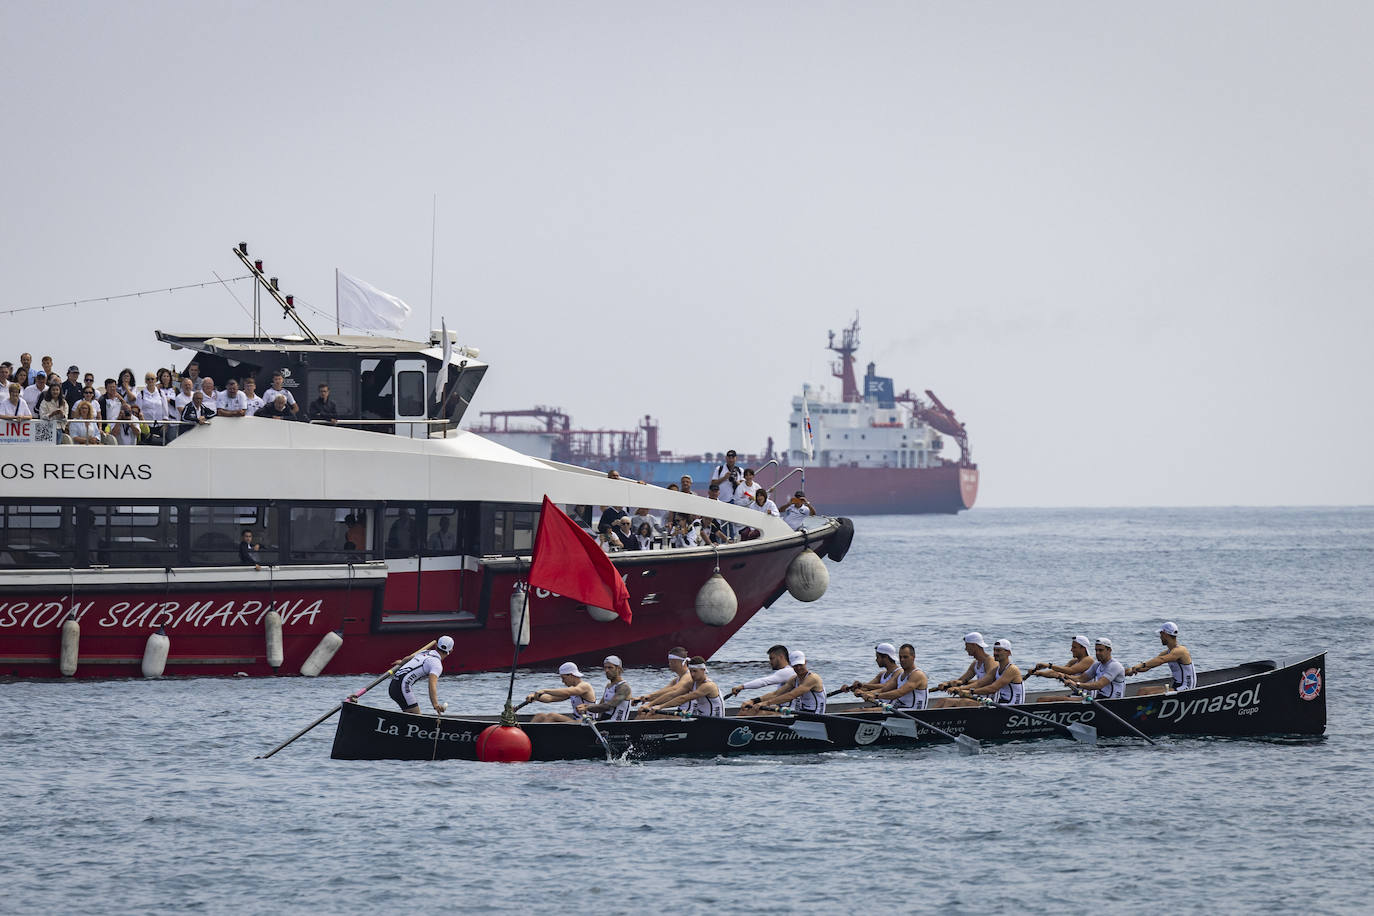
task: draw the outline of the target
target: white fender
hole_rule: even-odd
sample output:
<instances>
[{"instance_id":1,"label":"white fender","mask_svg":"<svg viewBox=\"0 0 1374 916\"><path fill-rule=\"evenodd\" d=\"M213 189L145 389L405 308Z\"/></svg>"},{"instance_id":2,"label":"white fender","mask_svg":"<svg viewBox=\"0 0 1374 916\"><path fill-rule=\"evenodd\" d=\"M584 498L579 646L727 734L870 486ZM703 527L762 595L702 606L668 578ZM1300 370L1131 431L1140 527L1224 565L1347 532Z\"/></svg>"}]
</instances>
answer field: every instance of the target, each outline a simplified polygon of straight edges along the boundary
<instances>
[{"instance_id":1,"label":"white fender","mask_svg":"<svg viewBox=\"0 0 1374 916\"><path fill-rule=\"evenodd\" d=\"M789 592L795 599L804 602L812 602L819 599L828 590L829 574L823 560L811 549L807 547L789 565L786 575L786 585Z\"/></svg>"},{"instance_id":2,"label":"white fender","mask_svg":"<svg viewBox=\"0 0 1374 916\"><path fill-rule=\"evenodd\" d=\"M530 617L530 610L527 604L527 591L524 582L517 582L512 591L510 602L510 617L511 635L513 644L522 648L528 646L531 638Z\"/></svg>"},{"instance_id":3,"label":"white fender","mask_svg":"<svg viewBox=\"0 0 1374 916\"><path fill-rule=\"evenodd\" d=\"M162 676L167 663L170 645L170 639L165 633L165 628L160 626L157 631L149 635L146 643L141 666L142 676L146 678L158 678Z\"/></svg>"},{"instance_id":4,"label":"white fender","mask_svg":"<svg viewBox=\"0 0 1374 916\"><path fill-rule=\"evenodd\" d=\"M615 611L588 605L586 607L588 614L594 621L601 622L610 622L619 619L619 615Z\"/></svg>"},{"instance_id":5,"label":"white fender","mask_svg":"<svg viewBox=\"0 0 1374 916\"><path fill-rule=\"evenodd\" d=\"M737 596L729 584L717 569L697 593L695 600L695 607L697 615L702 622L711 626L724 626L730 623L736 614L738 606Z\"/></svg>"},{"instance_id":6,"label":"white fender","mask_svg":"<svg viewBox=\"0 0 1374 916\"><path fill-rule=\"evenodd\" d=\"M326 634L312 651L301 667L300 672L303 676L312 677L318 676L343 644L343 637L342 630L335 630Z\"/></svg>"},{"instance_id":7,"label":"white fender","mask_svg":"<svg viewBox=\"0 0 1374 916\"><path fill-rule=\"evenodd\" d=\"M270 610L265 617L265 627L266 655L269 666L275 671L280 668L283 662L283 633L281 615L275 610Z\"/></svg>"},{"instance_id":8,"label":"white fender","mask_svg":"<svg viewBox=\"0 0 1374 916\"><path fill-rule=\"evenodd\" d=\"M60 673L67 678L73 676L78 667L80 628L79 623L74 614L70 614L64 622L62 628L59 667Z\"/></svg>"}]
</instances>

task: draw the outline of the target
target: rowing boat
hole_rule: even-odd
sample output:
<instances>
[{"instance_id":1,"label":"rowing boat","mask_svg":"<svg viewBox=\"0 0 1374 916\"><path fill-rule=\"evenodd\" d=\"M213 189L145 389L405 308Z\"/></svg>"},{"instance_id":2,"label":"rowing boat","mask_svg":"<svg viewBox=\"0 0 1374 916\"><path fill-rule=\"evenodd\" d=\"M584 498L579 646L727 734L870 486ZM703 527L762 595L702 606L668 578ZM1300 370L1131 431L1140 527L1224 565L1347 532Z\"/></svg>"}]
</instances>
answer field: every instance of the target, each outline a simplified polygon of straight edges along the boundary
<instances>
[{"instance_id":1,"label":"rowing boat","mask_svg":"<svg viewBox=\"0 0 1374 916\"><path fill-rule=\"evenodd\" d=\"M1092 725L1102 738L1133 737L1136 733L1105 712L1114 713L1140 733L1151 736L1214 736L1218 737L1319 736L1325 731L1325 653L1284 661L1262 660L1199 674L1199 686L1191 691L1142 694L1140 689L1167 682L1134 683L1127 696L1092 705L1059 690L1029 695L1027 704L1004 708L983 706L926 709L918 713L922 723L881 712L855 712L853 707L833 707L822 723L803 716L741 716L649 719L596 723L611 753L631 759L935 745L950 741L921 723L988 743L1059 738L1068 724ZM334 759L476 759L477 736L499 718L495 716L426 716L343 702L331 754ZM531 739L533 761L602 759L608 749L591 729L577 723L532 723L524 716L519 724ZM1040 696L1063 696L1062 701L1037 703Z\"/></svg>"}]
</instances>

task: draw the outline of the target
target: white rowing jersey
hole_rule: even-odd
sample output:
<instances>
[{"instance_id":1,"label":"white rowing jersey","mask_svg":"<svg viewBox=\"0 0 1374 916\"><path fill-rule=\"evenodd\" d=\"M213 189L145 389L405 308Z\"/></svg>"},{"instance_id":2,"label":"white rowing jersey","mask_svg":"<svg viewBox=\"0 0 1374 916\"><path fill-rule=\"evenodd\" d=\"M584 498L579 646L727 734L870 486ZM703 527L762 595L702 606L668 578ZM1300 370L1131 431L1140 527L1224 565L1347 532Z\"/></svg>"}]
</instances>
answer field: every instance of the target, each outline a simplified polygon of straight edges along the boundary
<instances>
[{"instance_id":1,"label":"white rowing jersey","mask_svg":"<svg viewBox=\"0 0 1374 916\"><path fill-rule=\"evenodd\" d=\"M981 660L975 658L972 663L973 671L973 676L969 684L975 683L987 675L988 665L987 661Z\"/></svg>"},{"instance_id":2,"label":"white rowing jersey","mask_svg":"<svg viewBox=\"0 0 1374 916\"><path fill-rule=\"evenodd\" d=\"M1024 682L1020 683L1009 683L998 689L992 696L993 701L1008 704L1021 704L1025 702L1025 693ZM1005 669L999 668L996 676L1000 678Z\"/></svg>"},{"instance_id":3,"label":"white rowing jersey","mask_svg":"<svg viewBox=\"0 0 1374 916\"><path fill-rule=\"evenodd\" d=\"M794 711L814 713L824 713L826 709L826 698L823 691L812 689L792 699L789 704ZM788 686L788 689L795 689L798 685L798 680L795 676Z\"/></svg>"},{"instance_id":4,"label":"white rowing jersey","mask_svg":"<svg viewBox=\"0 0 1374 916\"><path fill-rule=\"evenodd\" d=\"M1120 662L1115 659L1110 659L1105 663L1098 661L1094 662L1084 677L1085 681L1095 681L1105 677L1109 682L1103 687L1095 691L1093 695L1098 699L1111 699L1124 697L1125 688L1125 675L1124 668Z\"/></svg>"},{"instance_id":5,"label":"white rowing jersey","mask_svg":"<svg viewBox=\"0 0 1374 916\"><path fill-rule=\"evenodd\" d=\"M1167 664L1171 673L1175 690L1185 690L1197 688L1197 676L1195 667L1193 663L1184 664L1171 660Z\"/></svg>"},{"instance_id":6,"label":"white rowing jersey","mask_svg":"<svg viewBox=\"0 0 1374 916\"><path fill-rule=\"evenodd\" d=\"M894 699L891 703L895 708L920 710L928 707L928 688L917 689L913 690ZM897 689L904 687L910 676L919 673L920 669L913 669L910 675L899 671L895 685Z\"/></svg>"},{"instance_id":7,"label":"white rowing jersey","mask_svg":"<svg viewBox=\"0 0 1374 916\"><path fill-rule=\"evenodd\" d=\"M610 709L600 713L600 718L604 720L617 721L622 721L629 718L631 704L628 690L625 699ZM603 692L601 704L611 704L614 700L617 688L626 682L622 681L614 683L609 683Z\"/></svg>"},{"instance_id":8,"label":"white rowing jersey","mask_svg":"<svg viewBox=\"0 0 1374 916\"><path fill-rule=\"evenodd\" d=\"M431 674L438 676L442 674L442 654L437 650L431 649L412 658L398 669L393 677L400 682L403 696L412 705L418 705L412 691L413 685Z\"/></svg>"},{"instance_id":9,"label":"white rowing jersey","mask_svg":"<svg viewBox=\"0 0 1374 916\"><path fill-rule=\"evenodd\" d=\"M571 715L576 719L580 714L577 708L580 705L588 702L586 697L579 693L568 697L571 709ZM586 683L585 679L582 683Z\"/></svg>"},{"instance_id":10,"label":"white rowing jersey","mask_svg":"<svg viewBox=\"0 0 1374 916\"><path fill-rule=\"evenodd\" d=\"M695 716L725 717L724 702L718 692L716 697L702 697L696 698L679 707L684 713Z\"/></svg>"},{"instance_id":11,"label":"white rowing jersey","mask_svg":"<svg viewBox=\"0 0 1374 916\"><path fill-rule=\"evenodd\" d=\"M901 671L900 667L895 667L890 672L885 669L881 669L879 673L879 683L875 689L882 690L890 689L890 685L894 683L894 678L899 679L895 682L900 685L900 677Z\"/></svg>"}]
</instances>

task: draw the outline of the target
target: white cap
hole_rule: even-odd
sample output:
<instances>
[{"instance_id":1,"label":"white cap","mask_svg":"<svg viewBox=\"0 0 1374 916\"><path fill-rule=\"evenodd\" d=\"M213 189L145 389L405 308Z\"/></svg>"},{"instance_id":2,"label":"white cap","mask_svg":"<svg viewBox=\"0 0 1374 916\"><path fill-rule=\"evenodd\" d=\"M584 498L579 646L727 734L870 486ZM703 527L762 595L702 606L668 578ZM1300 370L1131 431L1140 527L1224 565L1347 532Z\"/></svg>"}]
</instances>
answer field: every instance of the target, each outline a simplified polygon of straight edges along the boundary
<instances>
[{"instance_id":1,"label":"white cap","mask_svg":"<svg viewBox=\"0 0 1374 916\"><path fill-rule=\"evenodd\" d=\"M806 662L806 656L802 651L796 650L789 651L788 664L793 666L798 665L804 665Z\"/></svg>"},{"instance_id":2,"label":"white cap","mask_svg":"<svg viewBox=\"0 0 1374 916\"><path fill-rule=\"evenodd\" d=\"M965 635L963 643L976 645L986 650L988 647L981 633L975 631Z\"/></svg>"},{"instance_id":3,"label":"white cap","mask_svg":"<svg viewBox=\"0 0 1374 916\"><path fill-rule=\"evenodd\" d=\"M452 652L454 645L453 639L449 636L445 635L438 638L436 645L439 650L448 653Z\"/></svg>"},{"instance_id":4,"label":"white cap","mask_svg":"<svg viewBox=\"0 0 1374 916\"><path fill-rule=\"evenodd\" d=\"M1159 628L1159 632L1171 636L1177 636L1179 632L1177 624L1171 621L1165 621Z\"/></svg>"},{"instance_id":5,"label":"white cap","mask_svg":"<svg viewBox=\"0 0 1374 916\"><path fill-rule=\"evenodd\" d=\"M602 665L613 665L617 667L623 667L623 664L619 656L611 655L605 658Z\"/></svg>"},{"instance_id":6,"label":"white cap","mask_svg":"<svg viewBox=\"0 0 1374 916\"><path fill-rule=\"evenodd\" d=\"M1011 644L1009 640L1005 639L999 639L994 642L993 647L995 649L1003 649L1009 651L1011 650Z\"/></svg>"},{"instance_id":7,"label":"white cap","mask_svg":"<svg viewBox=\"0 0 1374 916\"><path fill-rule=\"evenodd\" d=\"M1096 641L1096 645L1104 646L1108 648L1112 648L1112 643L1110 639L1106 637L1099 637Z\"/></svg>"},{"instance_id":8,"label":"white cap","mask_svg":"<svg viewBox=\"0 0 1374 916\"><path fill-rule=\"evenodd\" d=\"M896 660L898 656L896 648L890 643L885 642L878 644L875 648L875 653L885 655L891 659Z\"/></svg>"},{"instance_id":9,"label":"white cap","mask_svg":"<svg viewBox=\"0 0 1374 916\"><path fill-rule=\"evenodd\" d=\"M1071 641L1087 649L1091 648L1092 644L1089 638L1084 635L1075 635Z\"/></svg>"},{"instance_id":10,"label":"white cap","mask_svg":"<svg viewBox=\"0 0 1374 916\"><path fill-rule=\"evenodd\" d=\"M578 677L582 677L582 674L574 662L566 662L561 665L558 673L561 675L570 675Z\"/></svg>"}]
</instances>

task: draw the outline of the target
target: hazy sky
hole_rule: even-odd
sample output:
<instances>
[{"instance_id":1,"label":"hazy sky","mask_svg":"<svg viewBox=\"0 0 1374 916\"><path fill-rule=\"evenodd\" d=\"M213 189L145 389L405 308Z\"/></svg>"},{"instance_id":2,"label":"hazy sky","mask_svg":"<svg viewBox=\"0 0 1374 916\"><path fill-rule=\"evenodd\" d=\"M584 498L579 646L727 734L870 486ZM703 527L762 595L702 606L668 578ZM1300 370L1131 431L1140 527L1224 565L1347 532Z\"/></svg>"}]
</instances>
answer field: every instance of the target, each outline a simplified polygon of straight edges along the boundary
<instances>
[{"instance_id":1,"label":"hazy sky","mask_svg":"<svg viewBox=\"0 0 1374 916\"><path fill-rule=\"evenodd\" d=\"M1367 3L1097 3L34 3L0 4L0 110L6 130L0 198L0 351L13 360L23 348L106 374L172 362L151 331L246 333L250 320L222 287L6 316L13 309L241 275L230 248L243 239L298 298L332 314L336 266L411 302L411 337L429 325L432 200L439 198L434 309L493 365L472 410L560 405L582 426L624 428L653 413L667 449L760 451L768 434L784 442L791 395L827 380L826 333L861 313L860 367L871 359L902 388L932 388L966 421L983 475L980 505L1374 504L1370 291L1374 286L1374 5Z\"/></svg>"}]
</instances>

